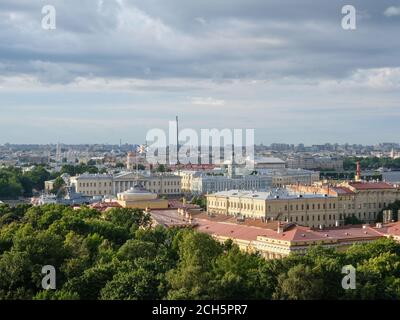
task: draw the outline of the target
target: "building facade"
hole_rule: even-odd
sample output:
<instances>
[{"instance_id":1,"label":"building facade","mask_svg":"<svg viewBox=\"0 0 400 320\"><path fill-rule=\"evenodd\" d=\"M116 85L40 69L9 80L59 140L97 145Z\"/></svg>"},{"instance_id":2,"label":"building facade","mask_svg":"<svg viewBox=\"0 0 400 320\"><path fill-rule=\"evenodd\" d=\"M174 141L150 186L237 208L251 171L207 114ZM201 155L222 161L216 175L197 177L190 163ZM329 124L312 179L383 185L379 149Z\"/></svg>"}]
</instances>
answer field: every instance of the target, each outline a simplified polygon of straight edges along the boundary
<instances>
[{"instance_id":1,"label":"building facade","mask_svg":"<svg viewBox=\"0 0 400 320\"><path fill-rule=\"evenodd\" d=\"M86 196L104 196L113 194L113 176L106 174L83 174L70 178L70 184L75 187L75 191L82 194Z\"/></svg>"},{"instance_id":2,"label":"building facade","mask_svg":"<svg viewBox=\"0 0 400 320\"><path fill-rule=\"evenodd\" d=\"M180 177L172 174L150 174L146 175L142 174L138 174L134 172L127 172L113 176L113 194L115 195L121 192L128 190L133 187L138 183L139 183L147 190L153 193L161 195L173 196L177 196L182 193L181 186L181 181Z\"/></svg>"},{"instance_id":3,"label":"building facade","mask_svg":"<svg viewBox=\"0 0 400 320\"><path fill-rule=\"evenodd\" d=\"M156 194L170 196L176 196L181 194L181 178L172 174L150 174L146 175L142 174L137 174L133 172L125 172L116 175L100 174L85 174L74 177L72 177L70 182L75 188L76 192L81 193L86 196L97 196L116 195L132 188L139 183L147 190Z\"/></svg>"},{"instance_id":4,"label":"building facade","mask_svg":"<svg viewBox=\"0 0 400 320\"><path fill-rule=\"evenodd\" d=\"M205 194L228 190L232 190L236 189L241 190L255 190L259 191L266 190L272 187L282 187L291 184L301 184L310 185L315 182L319 181L319 172L297 169L258 169L257 174L251 175L225 175L209 173L189 171L180 172L179 174L181 178L182 192L196 194Z\"/></svg>"},{"instance_id":5,"label":"building facade","mask_svg":"<svg viewBox=\"0 0 400 320\"><path fill-rule=\"evenodd\" d=\"M275 189L268 192L258 192L233 190L214 193L206 196L207 200L207 209L210 214L224 214L258 219L297 223L301 225L316 228L321 228L339 226L344 224L346 218L355 217L367 223L375 222L379 212L389 204L400 199L399 188L386 183L367 183L350 183L338 186L304 186L298 185Z\"/></svg>"},{"instance_id":6,"label":"building facade","mask_svg":"<svg viewBox=\"0 0 400 320\"><path fill-rule=\"evenodd\" d=\"M286 160L286 164L288 168L297 169L297 168L313 170L325 169L330 170L343 171L343 159L338 158L334 157L317 157L301 155L297 156L290 157Z\"/></svg>"},{"instance_id":7,"label":"building facade","mask_svg":"<svg viewBox=\"0 0 400 320\"><path fill-rule=\"evenodd\" d=\"M230 238L241 250L249 252L259 252L265 259L279 259L294 253L304 254L309 247L315 245L320 245L326 248L334 248L340 251L344 251L354 244L359 243L366 243L386 237L399 241L400 227L399 223L395 222L383 225L381 224L372 225L354 226L317 230L291 223L279 226L277 230L273 229L257 227L240 224L231 224L215 222L203 219L195 219L196 227L198 231L208 233L221 243Z\"/></svg>"}]
</instances>

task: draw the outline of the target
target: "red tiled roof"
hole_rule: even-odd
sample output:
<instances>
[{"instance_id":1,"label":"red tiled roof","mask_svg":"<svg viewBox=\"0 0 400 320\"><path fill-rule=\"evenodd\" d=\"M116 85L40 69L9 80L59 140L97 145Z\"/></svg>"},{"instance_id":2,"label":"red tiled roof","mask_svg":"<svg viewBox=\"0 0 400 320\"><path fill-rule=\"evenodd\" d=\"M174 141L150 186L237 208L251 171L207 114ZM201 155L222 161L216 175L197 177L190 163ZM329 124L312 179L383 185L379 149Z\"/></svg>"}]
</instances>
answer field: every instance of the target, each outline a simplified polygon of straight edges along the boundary
<instances>
[{"instance_id":1,"label":"red tiled roof","mask_svg":"<svg viewBox=\"0 0 400 320\"><path fill-rule=\"evenodd\" d=\"M381 226L383 227L376 230L378 230L383 234L391 236L400 236L400 222L393 222L395 223L391 223Z\"/></svg>"},{"instance_id":2,"label":"red tiled roof","mask_svg":"<svg viewBox=\"0 0 400 320\"><path fill-rule=\"evenodd\" d=\"M196 219L197 226L196 228L198 231L207 233L211 235L214 235L241 240L254 241L256 240L258 236L266 236L271 230L250 226L240 225L232 223L220 222L216 222L205 219Z\"/></svg>"},{"instance_id":3,"label":"red tiled roof","mask_svg":"<svg viewBox=\"0 0 400 320\"><path fill-rule=\"evenodd\" d=\"M346 187L339 186L332 188L339 194L354 194L354 192L348 188Z\"/></svg>"},{"instance_id":4,"label":"red tiled roof","mask_svg":"<svg viewBox=\"0 0 400 320\"><path fill-rule=\"evenodd\" d=\"M195 209L193 208L198 208L200 207L194 204L189 203L183 204L183 202L178 200L169 200L168 203L170 208L190 208Z\"/></svg>"},{"instance_id":5,"label":"red tiled roof","mask_svg":"<svg viewBox=\"0 0 400 320\"><path fill-rule=\"evenodd\" d=\"M197 227L199 231L208 233L213 235L242 240L253 241L257 240L258 236L264 237L272 239L293 242L299 242L318 241L329 240L342 241L352 239L368 239L372 240L383 236L382 232L370 227L360 228L362 227L352 227L341 229L335 229L313 230L311 228L303 226L295 225L285 231L279 233L275 230L237 224L231 223L211 221L204 219L196 219Z\"/></svg>"},{"instance_id":6,"label":"red tiled roof","mask_svg":"<svg viewBox=\"0 0 400 320\"><path fill-rule=\"evenodd\" d=\"M384 182L375 182L377 183L371 182L353 182L349 183L350 186L358 190L365 190L384 189L394 189L396 188L392 185L388 183Z\"/></svg>"},{"instance_id":7,"label":"red tiled roof","mask_svg":"<svg viewBox=\"0 0 400 320\"><path fill-rule=\"evenodd\" d=\"M110 202L99 202L91 204L90 207L97 210L102 211L109 210L107 209L114 208L120 208L121 206L118 202L114 201Z\"/></svg>"},{"instance_id":8,"label":"red tiled roof","mask_svg":"<svg viewBox=\"0 0 400 320\"><path fill-rule=\"evenodd\" d=\"M151 210L150 213L152 217L158 224L163 225L167 227L178 227L187 226L191 225L188 220L178 214L177 210L165 209L163 210Z\"/></svg>"}]
</instances>

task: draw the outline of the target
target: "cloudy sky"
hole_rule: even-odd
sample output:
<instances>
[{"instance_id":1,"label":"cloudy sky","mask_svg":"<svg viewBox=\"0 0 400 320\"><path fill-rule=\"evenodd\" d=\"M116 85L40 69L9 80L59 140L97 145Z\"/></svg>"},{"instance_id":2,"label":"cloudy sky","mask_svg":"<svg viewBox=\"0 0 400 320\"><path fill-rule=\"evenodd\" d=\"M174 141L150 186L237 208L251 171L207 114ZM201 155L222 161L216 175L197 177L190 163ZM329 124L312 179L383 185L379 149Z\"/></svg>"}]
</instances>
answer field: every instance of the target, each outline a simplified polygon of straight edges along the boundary
<instances>
[{"instance_id":1,"label":"cloudy sky","mask_svg":"<svg viewBox=\"0 0 400 320\"><path fill-rule=\"evenodd\" d=\"M386 141L400 142L400 1L272 0L82 0L71 1L50 0L0 0L0 143L47 143L60 141L66 143L99 143L142 142L150 128L167 128L168 122L178 114L184 128L255 128L257 142L317 143L340 142L373 144ZM343 30L341 7L350 3L357 9L357 30ZM52 4L56 10L56 30L42 29L42 6Z\"/></svg>"}]
</instances>

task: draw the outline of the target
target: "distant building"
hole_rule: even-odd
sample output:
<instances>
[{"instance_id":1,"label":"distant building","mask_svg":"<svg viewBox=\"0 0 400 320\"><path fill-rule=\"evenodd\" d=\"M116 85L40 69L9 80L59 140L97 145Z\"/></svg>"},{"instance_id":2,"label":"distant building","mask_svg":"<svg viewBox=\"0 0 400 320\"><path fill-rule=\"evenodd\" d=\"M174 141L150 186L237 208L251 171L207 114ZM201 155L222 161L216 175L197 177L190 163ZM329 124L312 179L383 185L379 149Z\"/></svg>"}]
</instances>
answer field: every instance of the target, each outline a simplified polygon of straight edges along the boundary
<instances>
[{"instance_id":1,"label":"distant building","mask_svg":"<svg viewBox=\"0 0 400 320\"><path fill-rule=\"evenodd\" d=\"M259 169L257 172L262 175L268 175L272 176L272 187L283 187L287 185L294 185L298 184L303 185L310 185L320 180L320 173L317 171L306 170L300 169L292 169L272 170L268 170L264 171Z\"/></svg>"},{"instance_id":2,"label":"distant building","mask_svg":"<svg viewBox=\"0 0 400 320\"><path fill-rule=\"evenodd\" d=\"M135 170L135 154L132 152L128 152L127 157L127 162L126 164L127 170Z\"/></svg>"},{"instance_id":3,"label":"distant building","mask_svg":"<svg viewBox=\"0 0 400 320\"><path fill-rule=\"evenodd\" d=\"M231 177L222 175L207 174L200 172L183 172L180 173L182 180L182 191L186 193L199 194L205 194L225 190L235 189L252 190L263 190L272 185L272 177L265 175L266 176L251 175Z\"/></svg>"},{"instance_id":4,"label":"distant building","mask_svg":"<svg viewBox=\"0 0 400 320\"><path fill-rule=\"evenodd\" d=\"M297 168L313 170L330 170L343 171L343 159L338 158L334 157L317 157L301 155L298 155L290 157L286 160L286 164L288 168L297 169Z\"/></svg>"},{"instance_id":5,"label":"distant building","mask_svg":"<svg viewBox=\"0 0 400 320\"><path fill-rule=\"evenodd\" d=\"M104 196L113 194L113 176L108 174L83 174L70 178L71 185L75 187L76 192L80 193L86 196Z\"/></svg>"},{"instance_id":6,"label":"distant building","mask_svg":"<svg viewBox=\"0 0 400 320\"><path fill-rule=\"evenodd\" d=\"M260 169L284 169L286 166L286 162L281 159L274 157L258 157L260 158L255 158L254 162L253 162L255 170Z\"/></svg>"},{"instance_id":7,"label":"distant building","mask_svg":"<svg viewBox=\"0 0 400 320\"><path fill-rule=\"evenodd\" d=\"M81 193L87 196L100 196L115 195L130 189L139 183L148 191L161 195L176 196L181 194L181 188L180 177L172 174L150 174L130 172L125 172L114 175L108 174L85 174L70 178L71 185L74 185L77 192Z\"/></svg>"},{"instance_id":8,"label":"distant building","mask_svg":"<svg viewBox=\"0 0 400 320\"><path fill-rule=\"evenodd\" d=\"M162 173L148 174L142 173L138 174L134 172L125 172L113 176L113 192L112 194L116 195L116 194L127 190L133 187L139 183L147 190L154 193L161 195L172 196L177 196L182 193L181 186L181 181L180 177L173 174L167 173Z\"/></svg>"},{"instance_id":9,"label":"distant building","mask_svg":"<svg viewBox=\"0 0 400 320\"><path fill-rule=\"evenodd\" d=\"M232 176L219 174L188 171L183 171L178 174L181 176L182 191L186 193L199 194L204 194L227 190L231 190L235 189L242 190L250 190L259 191L266 190L274 186L281 187L290 184L303 184L310 185L315 182L319 181L319 172L302 170L284 169L264 169L256 169L257 174L251 175L234 175Z\"/></svg>"}]
</instances>

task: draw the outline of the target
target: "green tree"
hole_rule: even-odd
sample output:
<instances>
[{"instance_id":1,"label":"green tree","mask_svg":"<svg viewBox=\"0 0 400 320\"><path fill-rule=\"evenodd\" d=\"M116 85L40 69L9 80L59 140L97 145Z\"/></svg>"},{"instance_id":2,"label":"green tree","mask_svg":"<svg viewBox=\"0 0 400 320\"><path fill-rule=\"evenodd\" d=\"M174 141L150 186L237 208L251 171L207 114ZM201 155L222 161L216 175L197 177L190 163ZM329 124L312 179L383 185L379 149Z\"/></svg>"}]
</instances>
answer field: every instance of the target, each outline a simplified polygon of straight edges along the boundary
<instances>
[{"instance_id":1,"label":"green tree","mask_svg":"<svg viewBox=\"0 0 400 320\"><path fill-rule=\"evenodd\" d=\"M65 182L63 178L59 177L58 176L55 180L52 191L51 192L55 194L58 194L65 186Z\"/></svg>"},{"instance_id":2,"label":"green tree","mask_svg":"<svg viewBox=\"0 0 400 320\"><path fill-rule=\"evenodd\" d=\"M321 299L323 295L323 280L313 271L311 267L303 264L299 264L289 269L288 274L280 274L278 277L278 285L276 291L273 296L276 299L305 300L310 300Z\"/></svg>"},{"instance_id":3,"label":"green tree","mask_svg":"<svg viewBox=\"0 0 400 320\"><path fill-rule=\"evenodd\" d=\"M134 270L127 272L120 272L115 275L112 280L107 283L105 287L101 291L101 299L106 300L141 300L158 299L158 290L159 282L156 278L155 275L147 270L139 268L141 269Z\"/></svg>"},{"instance_id":4,"label":"green tree","mask_svg":"<svg viewBox=\"0 0 400 320\"><path fill-rule=\"evenodd\" d=\"M215 260L223 250L222 246L206 234L187 231L182 233L182 237L178 236L179 256L179 262L177 268L172 270L167 273L167 279L171 288L168 294L169 299L204 299L211 298L210 288L208 284L212 279L212 266Z\"/></svg>"}]
</instances>

